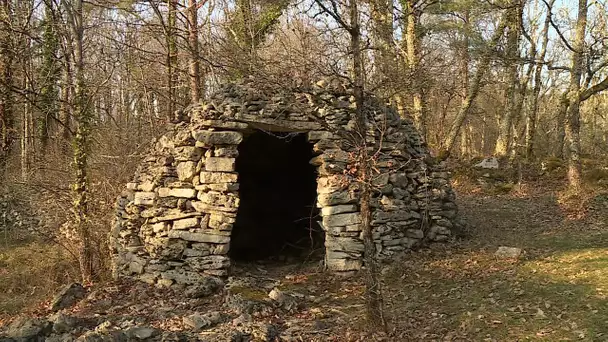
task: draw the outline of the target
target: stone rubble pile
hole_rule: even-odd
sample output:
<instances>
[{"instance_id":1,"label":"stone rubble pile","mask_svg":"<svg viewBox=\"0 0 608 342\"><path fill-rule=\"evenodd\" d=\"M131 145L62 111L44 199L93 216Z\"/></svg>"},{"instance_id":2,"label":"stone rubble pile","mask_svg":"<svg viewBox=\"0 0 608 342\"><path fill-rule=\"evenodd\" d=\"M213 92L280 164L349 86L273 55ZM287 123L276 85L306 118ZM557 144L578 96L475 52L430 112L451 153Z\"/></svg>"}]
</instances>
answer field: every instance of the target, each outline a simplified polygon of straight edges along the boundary
<instances>
[{"instance_id":1,"label":"stone rubble pile","mask_svg":"<svg viewBox=\"0 0 608 342\"><path fill-rule=\"evenodd\" d=\"M332 295L317 287L300 285L297 292L285 289L284 277L277 278L241 276L231 276L212 293L208 293L208 298L193 299L186 297L180 288L160 288L142 283L120 282L107 287L92 289L79 301L58 311L32 317L20 316L4 326L0 325L0 342L44 341L53 342L81 342L102 341L115 342L138 341L202 341L207 342L246 341L288 342L317 340L320 336L324 341L330 329L335 329L335 334L343 333L341 326L349 324L342 315L337 315L330 308L329 299ZM65 289L57 297L65 297Z\"/></svg>"},{"instance_id":2,"label":"stone rubble pile","mask_svg":"<svg viewBox=\"0 0 608 342\"><path fill-rule=\"evenodd\" d=\"M239 206L239 179L235 166L239 145L251 130L275 132L297 132L306 134L316 155L311 162L317 169L317 205L320 209L321 223L325 231L326 265L329 270L340 272L358 271L363 265L363 250L358 203L359 183L353 177L352 171L356 162L356 140L353 90L334 80L319 82L308 90L286 93L263 90L250 83L229 84L205 101L189 108L185 120L174 125L167 134L157 141L116 203L116 215L111 232L111 243L115 261L115 275L131 277L162 286L200 284L215 276L227 276L230 265L229 251L231 233ZM388 259L425 241L444 241L449 239L453 228L457 228L455 196L443 163L433 163L427 148L411 122L401 119L393 109L386 107L372 96L367 96L364 108L368 121L366 141L374 160L372 215L373 236L379 259Z\"/></svg>"},{"instance_id":3,"label":"stone rubble pile","mask_svg":"<svg viewBox=\"0 0 608 342\"><path fill-rule=\"evenodd\" d=\"M17 195L9 192L10 193L0 193L0 232L4 232L22 230L28 231L33 233L37 233L37 228L40 224L40 220L35 210L32 210L30 206L18 200Z\"/></svg>"}]
</instances>

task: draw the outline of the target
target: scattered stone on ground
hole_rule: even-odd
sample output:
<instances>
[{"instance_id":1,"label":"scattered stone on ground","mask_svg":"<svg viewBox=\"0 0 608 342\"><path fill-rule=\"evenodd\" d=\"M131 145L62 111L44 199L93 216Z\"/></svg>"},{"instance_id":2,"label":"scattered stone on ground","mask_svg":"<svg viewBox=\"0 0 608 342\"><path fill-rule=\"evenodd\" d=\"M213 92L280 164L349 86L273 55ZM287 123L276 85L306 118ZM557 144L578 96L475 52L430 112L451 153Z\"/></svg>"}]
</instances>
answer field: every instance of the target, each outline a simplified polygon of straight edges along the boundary
<instances>
[{"instance_id":1,"label":"scattered stone on ground","mask_svg":"<svg viewBox=\"0 0 608 342\"><path fill-rule=\"evenodd\" d=\"M337 322L332 315L323 314L323 323L319 325L317 317L319 313L319 297L324 301L323 306L330 305L330 296L322 293L325 285L336 284L344 279L324 273L321 279L306 286L302 283L302 293L282 290L287 284L298 284L308 275L287 276L282 274L258 276L247 273L228 278L226 285L215 283L193 288L165 288L139 282L122 280L93 290L79 302L55 312L49 310L39 313L38 317L17 319L5 327L0 327L0 342L35 341L64 342L69 341L201 341L209 342L242 341L325 341L325 335L319 335L318 331L334 326ZM361 286L355 281L349 280L342 286ZM73 289L79 286L68 286L61 294L71 293L67 288Z\"/></svg>"},{"instance_id":2,"label":"scattered stone on ground","mask_svg":"<svg viewBox=\"0 0 608 342\"><path fill-rule=\"evenodd\" d=\"M73 283L63 287L57 295L53 299L50 306L52 311L58 311L69 307L73 305L80 300L86 295L86 290L81 284L77 283Z\"/></svg>"},{"instance_id":3,"label":"scattered stone on ground","mask_svg":"<svg viewBox=\"0 0 608 342\"><path fill-rule=\"evenodd\" d=\"M484 159L480 162L474 165L474 167L478 168L487 169L497 169L500 167L498 159L495 157L489 157L491 158L486 158Z\"/></svg>"},{"instance_id":4,"label":"scattered stone on ground","mask_svg":"<svg viewBox=\"0 0 608 342\"><path fill-rule=\"evenodd\" d=\"M496 257L504 259L517 259L521 256L523 251L521 248L502 246L500 246L494 254Z\"/></svg>"}]
</instances>

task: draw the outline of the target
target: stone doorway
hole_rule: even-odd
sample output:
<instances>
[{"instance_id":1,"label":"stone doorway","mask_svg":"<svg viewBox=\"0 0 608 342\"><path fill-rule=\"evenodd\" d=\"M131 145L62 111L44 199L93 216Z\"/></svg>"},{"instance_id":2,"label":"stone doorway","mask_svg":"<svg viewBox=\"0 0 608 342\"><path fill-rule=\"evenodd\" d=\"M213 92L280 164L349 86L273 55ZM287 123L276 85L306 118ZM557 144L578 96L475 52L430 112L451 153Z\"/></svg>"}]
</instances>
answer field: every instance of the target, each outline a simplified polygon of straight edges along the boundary
<instances>
[{"instance_id":1,"label":"stone doorway","mask_svg":"<svg viewBox=\"0 0 608 342\"><path fill-rule=\"evenodd\" d=\"M324 235L317 221L319 212L316 206L316 169L309 161L314 157L311 144L306 140L306 134L265 132L257 130L245 135L239 147L239 155L236 161L236 170L239 176L239 192L240 204L231 238L230 257L236 261L250 261L266 259L283 260L309 257L315 250L323 250Z\"/></svg>"}]
</instances>

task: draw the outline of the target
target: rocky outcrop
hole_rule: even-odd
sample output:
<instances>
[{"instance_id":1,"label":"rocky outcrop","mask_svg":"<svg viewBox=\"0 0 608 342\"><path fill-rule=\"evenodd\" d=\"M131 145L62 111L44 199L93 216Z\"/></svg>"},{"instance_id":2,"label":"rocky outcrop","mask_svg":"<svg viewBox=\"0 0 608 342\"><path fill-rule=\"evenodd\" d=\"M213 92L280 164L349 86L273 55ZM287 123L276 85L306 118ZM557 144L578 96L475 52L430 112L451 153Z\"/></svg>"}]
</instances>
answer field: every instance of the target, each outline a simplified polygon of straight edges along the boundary
<instances>
[{"instance_id":1,"label":"rocky outcrop","mask_svg":"<svg viewBox=\"0 0 608 342\"><path fill-rule=\"evenodd\" d=\"M328 269L338 272L356 271L362 267L363 253L358 206L359 183L353 178L352 170L356 167L354 140L355 128L353 91L336 81L321 81L308 90L284 93L260 89L250 84L231 84L224 87L209 99L188 109L185 120L173 126L168 133L157 141L116 203L116 214L111 233L111 244L115 262L115 276L134 277L149 283L167 286L175 284L197 284L208 282L210 277L227 275L230 264L229 252L231 232L239 209L239 177L235 170L235 163L244 132L256 130L305 133L317 156L311 162L317 169L317 201L325 234L325 261ZM457 208L444 163L434 164L425 145L410 121L400 119L394 110L385 106L369 95L364 106L369 121L366 140L373 149L374 174L371 180L374 190L372 224L378 259L388 259L424 241L444 241L449 239L456 222Z\"/></svg>"}]
</instances>

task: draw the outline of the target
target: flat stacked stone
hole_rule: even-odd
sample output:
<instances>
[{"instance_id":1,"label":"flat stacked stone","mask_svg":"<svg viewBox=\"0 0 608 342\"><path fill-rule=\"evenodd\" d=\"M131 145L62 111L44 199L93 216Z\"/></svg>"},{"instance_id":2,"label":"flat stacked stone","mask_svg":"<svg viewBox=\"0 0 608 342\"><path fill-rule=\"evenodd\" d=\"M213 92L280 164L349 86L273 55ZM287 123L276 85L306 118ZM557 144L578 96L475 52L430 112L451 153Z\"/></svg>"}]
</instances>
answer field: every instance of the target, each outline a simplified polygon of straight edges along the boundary
<instances>
[{"instance_id":1,"label":"flat stacked stone","mask_svg":"<svg viewBox=\"0 0 608 342\"><path fill-rule=\"evenodd\" d=\"M358 204L359 183L351 175L356 154L353 142L356 126L354 120L355 101L352 90L335 80L325 80L299 92L284 93L266 89L259 89L247 83L227 85L204 102L190 107L187 113L187 121L174 125L169 132L158 140L139 167L134 178L116 201L116 215L111 233L116 276L135 277L147 282L168 286L175 284L196 284L207 276L226 276L230 266L229 251L231 234L239 206L239 179L235 169L239 145L243 139L243 132L254 129L273 131L306 133L316 155L310 162L317 167L317 205L320 209L320 223L325 230L326 265L331 271L346 272L359 270L363 264L363 247ZM364 109L369 121L366 140L374 157L373 173L372 224L378 259L388 259L425 241L447 241L456 224L457 208L444 163L431 164L428 149L410 121L401 119L393 109L386 107L372 96L367 96Z\"/></svg>"}]
</instances>

